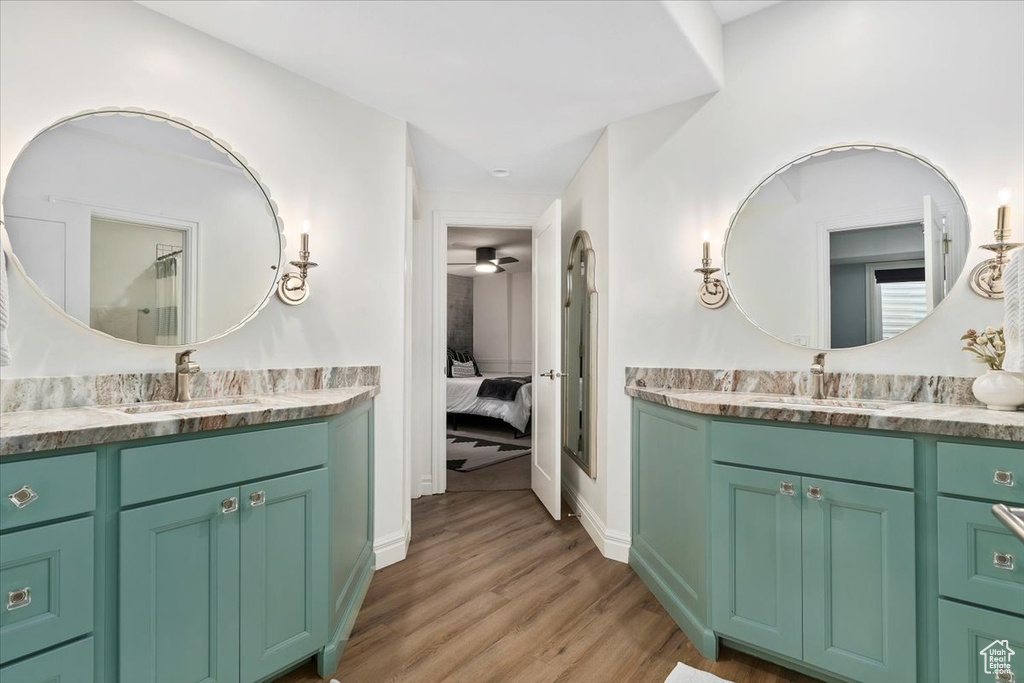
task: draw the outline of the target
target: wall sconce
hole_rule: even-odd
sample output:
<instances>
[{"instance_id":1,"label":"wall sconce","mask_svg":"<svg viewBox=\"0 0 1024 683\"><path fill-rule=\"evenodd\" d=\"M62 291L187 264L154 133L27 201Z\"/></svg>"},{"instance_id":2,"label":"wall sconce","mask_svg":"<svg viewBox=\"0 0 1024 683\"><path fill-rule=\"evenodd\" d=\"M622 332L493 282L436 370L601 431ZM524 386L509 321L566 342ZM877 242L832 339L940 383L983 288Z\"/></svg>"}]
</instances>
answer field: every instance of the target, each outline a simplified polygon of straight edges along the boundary
<instances>
[{"instance_id":1,"label":"wall sconce","mask_svg":"<svg viewBox=\"0 0 1024 683\"><path fill-rule=\"evenodd\" d=\"M978 264L973 270L970 277L970 284L973 291L984 298L993 299L1002 299L1004 295L1003 284L1003 269L1007 262L1006 253L1022 246L1022 243L1007 242L1012 232L1009 226L1009 211L1010 193L1009 189L1004 189L999 194L999 206L997 216L997 224L994 233L995 243L980 245L980 248L996 253L995 257L986 260Z\"/></svg>"},{"instance_id":2,"label":"wall sconce","mask_svg":"<svg viewBox=\"0 0 1024 683\"><path fill-rule=\"evenodd\" d=\"M309 285L307 281L308 270L317 266L318 264L310 261L309 240L310 222L304 220L300 240L299 260L290 261L289 264L297 268L298 272L291 271L284 274L281 278L278 288L278 296L286 305L299 305L308 299L309 293Z\"/></svg>"},{"instance_id":3,"label":"wall sconce","mask_svg":"<svg viewBox=\"0 0 1024 683\"><path fill-rule=\"evenodd\" d=\"M697 297L700 304L709 309L717 309L724 305L729 297L728 290L723 281L717 277L713 277L713 274L719 272L719 268L711 266L710 249L710 236L708 231L703 231L702 236L702 267L693 271L702 274L703 280L697 291Z\"/></svg>"}]
</instances>

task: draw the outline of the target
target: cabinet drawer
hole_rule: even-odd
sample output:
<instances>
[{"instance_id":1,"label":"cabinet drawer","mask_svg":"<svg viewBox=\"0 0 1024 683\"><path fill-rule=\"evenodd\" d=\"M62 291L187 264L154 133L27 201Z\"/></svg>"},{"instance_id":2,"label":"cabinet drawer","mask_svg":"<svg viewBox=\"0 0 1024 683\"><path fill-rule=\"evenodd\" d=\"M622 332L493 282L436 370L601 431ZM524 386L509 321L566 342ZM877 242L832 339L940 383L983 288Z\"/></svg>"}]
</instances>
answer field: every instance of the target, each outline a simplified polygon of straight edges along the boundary
<instances>
[{"instance_id":1,"label":"cabinet drawer","mask_svg":"<svg viewBox=\"0 0 1024 683\"><path fill-rule=\"evenodd\" d=\"M40 458L15 462L0 463L0 530L4 531L26 525L72 516L94 510L96 499L96 454L91 452L70 455Z\"/></svg>"},{"instance_id":2,"label":"cabinet drawer","mask_svg":"<svg viewBox=\"0 0 1024 683\"><path fill-rule=\"evenodd\" d=\"M939 671L940 683L998 683L1002 681L1021 681L1024 676L1024 669L1020 653L1024 653L1024 619L1005 614L939 599ZM1012 676L997 678L995 671L1002 663L995 660L1003 653L997 651L1005 648L1013 651L1009 663ZM983 651L991 652L994 657L988 662Z\"/></svg>"},{"instance_id":3,"label":"cabinet drawer","mask_svg":"<svg viewBox=\"0 0 1024 683\"><path fill-rule=\"evenodd\" d=\"M767 425L752 425L717 421L712 423L712 456L714 461L781 470L908 488L914 487L914 442L912 438L868 435Z\"/></svg>"},{"instance_id":4,"label":"cabinet drawer","mask_svg":"<svg viewBox=\"0 0 1024 683\"><path fill-rule=\"evenodd\" d=\"M1024 615L1024 545L991 514L991 505L986 502L968 501L940 496L938 500L938 532L939 590L942 595Z\"/></svg>"},{"instance_id":5,"label":"cabinet drawer","mask_svg":"<svg viewBox=\"0 0 1024 683\"><path fill-rule=\"evenodd\" d=\"M5 683L92 683L94 679L94 642L90 637L4 667L0 667L0 682Z\"/></svg>"},{"instance_id":6,"label":"cabinet drawer","mask_svg":"<svg viewBox=\"0 0 1024 683\"><path fill-rule=\"evenodd\" d=\"M121 505L128 505L210 489L326 464L328 456L328 428L325 422L194 439L122 449L120 462L121 484Z\"/></svg>"},{"instance_id":7,"label":"cabinet drawer","mask_svg":"<svg viewBox=\"0 0 1024 683\"><path fill-rule=\"evenodd\" d=\"M0 535L0 663L21 657L89 632L93 627L94 521L91 517Z\"/></svg>"},{"instance_id":8,"label":"cabinet drawer","mask_svg":"<svg viewBox=\"0 0 1024 683\"><path fill-rule=\"evenodd\" d=\"M1024 445L990 446L939 442L937 446L938 488L940 492L1012 503L1024 503Z\"/></svg>"}]
</instances>

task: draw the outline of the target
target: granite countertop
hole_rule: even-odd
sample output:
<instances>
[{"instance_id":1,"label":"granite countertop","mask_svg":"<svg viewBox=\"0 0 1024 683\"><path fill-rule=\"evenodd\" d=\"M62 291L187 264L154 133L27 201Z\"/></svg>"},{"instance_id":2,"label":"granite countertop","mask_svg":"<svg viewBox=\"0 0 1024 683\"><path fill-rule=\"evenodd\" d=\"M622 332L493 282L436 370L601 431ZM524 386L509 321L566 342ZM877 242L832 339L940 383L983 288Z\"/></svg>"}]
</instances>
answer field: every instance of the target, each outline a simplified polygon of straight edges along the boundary
<instances>
[{"instance_id":1,"label":"granite countertop","mask_svg":"<svg viewBox=\"0 0 1024 683\"><path fill-rule=\"evenodd\" d=\"M818 401L802 396L779 394L637 386L632 383L624 387L627 395L666 406L701 414L753 419L905 432L971 438L1024 442L1024 412L1006 412L989 410L983 407L959 404L846 398L825 399Z\"/></svg>"},{"instance_id":2,"label":"granite countertop","mask_svg":"<svg viewBox=\"0 0 1024 683\"><path fill-rule=\"evenodd\" d=\"M97 405L40 410L27 410L3 413L0 417L0 456L117 442L321 417L338 414L377 395L380 389L379 384L308 390L206 398L180 404L167 401L132 403L120 405Z\"/></svg>"}]
</instances>

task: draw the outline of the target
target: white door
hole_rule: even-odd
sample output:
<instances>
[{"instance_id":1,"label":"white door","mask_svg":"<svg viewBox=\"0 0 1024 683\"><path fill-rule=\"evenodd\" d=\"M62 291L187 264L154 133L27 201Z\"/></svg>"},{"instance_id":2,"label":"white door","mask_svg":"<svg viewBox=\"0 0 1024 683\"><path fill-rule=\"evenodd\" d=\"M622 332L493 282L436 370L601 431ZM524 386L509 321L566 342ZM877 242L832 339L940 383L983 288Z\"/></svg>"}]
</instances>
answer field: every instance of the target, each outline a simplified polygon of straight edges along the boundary
<instances>
[{"instance_id":1,"label":"white door","mask_svg":"<svg viewBox=\"0 0 1024 683\"><path fill-rule=\"evenodd\" d=\"M538 219L533 226L533 324L534 345L531 486L537 496L556 520L560 519L561 421L561 364L562 360L561 325L561 202L557 199Z\"/></svg>"},{"instance_id":2,"label":"white door","mask_svg":"<svg viewBox=\"0 0 1024 683\"><path fill-rule=\"evenodd\" d=\"M924 229L926 296L926 307L929 312L943 299L945 292L945 233L941 211L931 196L927 195L924 198Z\"/></svg>"}]
</instances>

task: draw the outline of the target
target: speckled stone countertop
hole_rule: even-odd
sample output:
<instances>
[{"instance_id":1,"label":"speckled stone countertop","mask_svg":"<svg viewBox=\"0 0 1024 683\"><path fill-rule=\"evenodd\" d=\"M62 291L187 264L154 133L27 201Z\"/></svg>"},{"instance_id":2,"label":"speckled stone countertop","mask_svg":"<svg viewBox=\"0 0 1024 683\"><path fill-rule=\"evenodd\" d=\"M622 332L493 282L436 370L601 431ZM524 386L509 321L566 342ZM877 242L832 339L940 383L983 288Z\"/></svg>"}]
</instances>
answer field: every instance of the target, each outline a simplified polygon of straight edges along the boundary
<instances>
[{"instance_id":1,"label":"speckled stone countertop","mask_svg":"<svg viewBox=\"0 0 1024 683\"><path fill-rule=\"evenodd\" d=\"M232 397L227 405L216 405L217 399L204 399L182 404L156 403L130 404L131 409L171 408L157 412L126 413L120 406L95 406L3 413L0 431L0 456L116 442L328 416L340 413L379 394L379 386L357 386L339 388Z\"/></svg>"},{"instance_id":2,"label":"speckled stone countertop","mask_svg":"<svg viewBox=\"0 0 1024 683\"><path fill-rule=\"evenodd\" d=\"M169 400L173 391L173 375L169 373L4 379L0 383L0 456L88 446L162 436L184 434L336 415L380 393L380 368L376 366L337 367L215 371L199 373L192 382L194 401L180 404Z\"/></svg>"},{"instance_id":3,"label":"speckled stone countertop","mask_svg":"<svg viewBox=\"0 0 1024 683\"><path fill-rule=\"evenodd\" d=\"M755 371L733 371L645 368L627 368L625 393L629 396L694 413L752 419L904 432L1018 442L1024 449L1024 411L1006 412L989 410L975 403L969 404L962 391L945 392L948 387L963 384L960 378L913 378L909 376L834 376L831 385L835 387L891 387L892 392L866 391L857 392L838 390L831 394L834 398L816 401L802 394L801 382L786 381L786 388L795 389L792 394L768 390L780 384L779 379L796 373L759 373ZM735 383L738 373L745 373L747 382ZM745 391L734 390L738 383ZM943 389L929 392L921 388Z\"/></svg>"}]
</instances>

